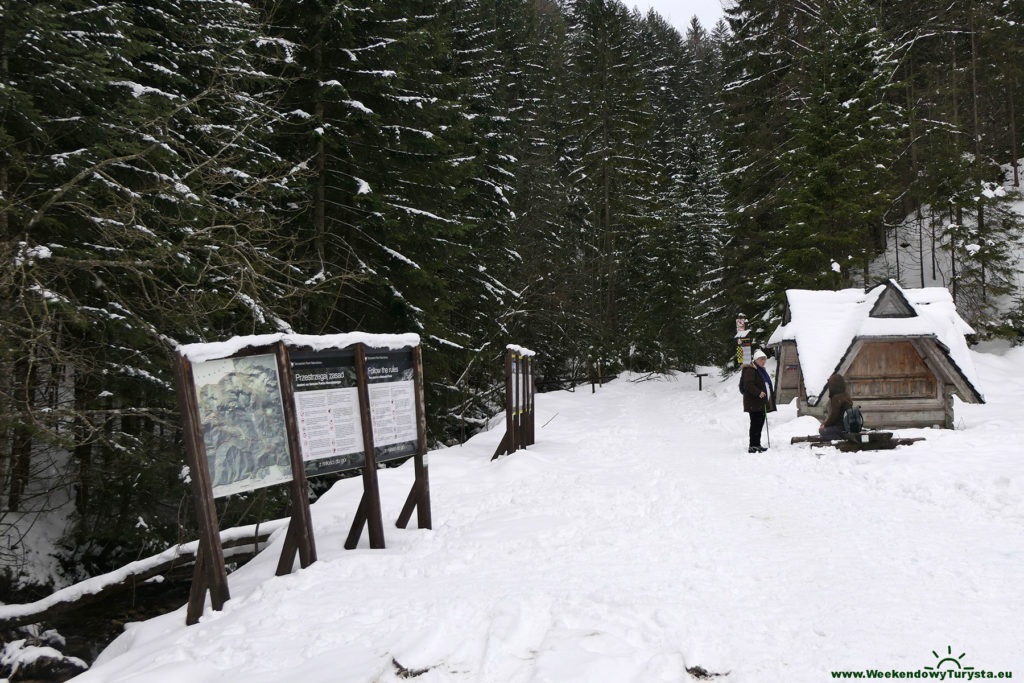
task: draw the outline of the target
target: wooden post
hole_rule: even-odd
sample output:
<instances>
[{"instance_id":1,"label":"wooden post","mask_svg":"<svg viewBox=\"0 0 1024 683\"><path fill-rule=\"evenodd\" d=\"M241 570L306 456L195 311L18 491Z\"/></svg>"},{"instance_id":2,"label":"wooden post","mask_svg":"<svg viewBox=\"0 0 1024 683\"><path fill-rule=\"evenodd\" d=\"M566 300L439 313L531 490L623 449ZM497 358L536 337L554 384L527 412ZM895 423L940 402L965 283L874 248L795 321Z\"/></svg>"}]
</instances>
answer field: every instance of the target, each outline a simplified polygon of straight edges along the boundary
<instances>
[{"instance_id":1,"label":"wooden post","mask_svg":"<svg viewBox=\"0 0 1024 683\"><path fill-rule=\"evenodd\" d=\"M513 409L512 413L513 417L512 426L513 433L512 446L513 451L519 450L523 447L522 438L522 379L523 375L522 356L515 352L511 352L513 363L513 400L512 405Z\"/></svg>"},{"instance_id":2,"label":"wooden post","mask_svg":"<svg viewBox=\"0 0 1024 683\"><path fill-rule=\"evenodd\" d=\"M528 407L527 434L527 445L533 445L535 442L535 376L534 357L531 356L528 361L528 375L527 403Z\"/></svg>"},{"instance_id":3,"label":"wooden post","mask_svg":"<svg viewBox=\"0 0 1024 683\"><path fill-rule=\"evenodd\" d=\"M506 431L493 456L492 460L502 455L510 453L514 451L513 428L512 430L514 417L513 412L512 397L513 387L512 364L512 353L509 349L505 356L505 379L506 401Z\"/></svg>"},{"instance_id":4,"label":"wooden post","mask_svg":"<svg viewBox=\"0 0 1024 683\"><path fill-rule=\"evenodd\" d=\"M385 547L379 489L377 478L376 465L366 368L365 344L355 344L357 382L365 461L363 471L363 496L344 547L349 550L356 547L364 524L368 525L370 548L380 549Z\"/></svg>"},{"instance_id":5,"label":"wooden post","mask_svg":"<svg viewBox=\"0 0 1024 683\"><path fill-rule=\"evenodd\" d=\"M532 387L532 357L523 356L524 373L523 386L524 390L523 399L524 448L525 447L533 444L532 425L533 398Z\"/></svg>"},{"instance_id":6,"label":"wooden post","mask_svg":"<svg viewBox=\"0 0 1024 683\"><path fill-rule=\"evenodd\" d=\"M364 526L367 519L366 509L367 503L367 494L365 490L360 499L349 533L344 544L344 548L350 550L356 548Z\"/></svg>"},{"instance_id":7,"label":"wooden post","mask_svg":"<svg viewBox=\"0 0 1024 683\"><path fill-rule=\"evenodd\" d=\"M507 350L505 362L506 383L506 430L491 460L500 456L531 445L535 442L534 399L535 395L533 358L517 347L512 347Z\"/></svg>"},{"instance_id":8,"label":"wooden post","mask_svg":"<svg viewBox=\"0 0 1024 683\"><path fill-rule=\"evenodd\" d=\"M416 508L418 528L432 529L430 501L428 466L426 459L427 448L422 353L421 346L413 348L413 360L418 440L417 452L414 457L415 480L396 524L400 528L405 528L411 516L412 510Z\"/></svg>"},{"instance_id":9,"label":"wooden post","mask_svg":"<svg viewBox=\"0 0 1024 683\"><path fill-rule=\"evenodd\" d=\"M195 385L190 362L182 356L176 355L175 372L178 386L179 408L183 424L183 434L193 488L200 534L199 545L186 616L186 625L196 624L203 613L206 594L209 590L212 609L219 611L230 597L217 517L213 497L213 492L199 417L198 404Z\"/></svg>"},{"instance_id":10,"label":"wooden post","mask_svg":"<svg viewBox=\"0 0 1024 683\"><path fill-rule=\"evenodd\" d=\"M279 342L276 354L280 381L287 440L292 472L292 480L289 486L292 512L284 544L275 575L282 576L292 572L296 551L299 555L300 567L305 568L316 560L316 554L309 503L307 481L305 474L305 466L302 457L296 414L292 372L289 354L284 344Z\"/></svg>"}]
</instances>

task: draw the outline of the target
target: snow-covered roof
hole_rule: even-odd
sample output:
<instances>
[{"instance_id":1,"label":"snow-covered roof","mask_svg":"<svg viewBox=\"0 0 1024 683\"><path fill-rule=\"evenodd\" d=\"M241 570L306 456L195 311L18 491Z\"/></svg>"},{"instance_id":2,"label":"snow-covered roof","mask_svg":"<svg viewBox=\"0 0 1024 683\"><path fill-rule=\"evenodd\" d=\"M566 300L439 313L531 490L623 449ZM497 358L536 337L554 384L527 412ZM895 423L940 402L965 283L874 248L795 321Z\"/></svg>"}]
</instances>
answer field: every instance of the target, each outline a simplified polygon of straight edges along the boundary
<instances>
[{"instance_id":1,"label":"snow-covered roof","mask_svg":"<svg viewBox=\"0 0 1024 683\"><path fill-rule=\"evenodd\" d=\"M181 345L177 349L178 353L193 363L230 357L245 349L267 346L283 341L288 347L308 347L314 350L337 349L360 343L372 348L400 349L418 346L421 338L416 333L398 334L373 334L358 332L347 333L326 335L308 335L279 333L260 335L240 336L219 342Z\"/></svg>"},{"instance_id":2,"label":"snow-covered roof","mask_svg":"<svg viewBox=\"0 0 1024 683\"><path fill-rule=\"evenodd\" d=\"M965 378L977 389L977 377L964 336L975 332L959 315L949 291L941 287L902 289L894 280L865 292L861 289L826 291L791 289L786 292L791 321L775 329L768 342L770 347L786 341L796 341L804 384L809 395L819 396L824 393L828 377L836 371L854 340L865 337L935 337L948 351L949 357ZM906 315L893 317L881 312L872 313L887 290L897 306L910 305Z\"/></svg>"}]
</instances>

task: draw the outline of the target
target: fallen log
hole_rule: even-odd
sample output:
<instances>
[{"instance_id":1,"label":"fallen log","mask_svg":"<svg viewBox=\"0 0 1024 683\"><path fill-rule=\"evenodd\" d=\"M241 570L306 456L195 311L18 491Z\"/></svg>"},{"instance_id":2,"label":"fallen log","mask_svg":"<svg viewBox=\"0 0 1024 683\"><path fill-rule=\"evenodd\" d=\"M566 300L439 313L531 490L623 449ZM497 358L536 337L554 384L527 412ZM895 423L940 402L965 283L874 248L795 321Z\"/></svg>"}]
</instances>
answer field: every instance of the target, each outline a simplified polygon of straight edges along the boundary
<instances>
[{"instance_id":1,"label":"fallen log","mask_svg":"<svg viewBox=\"0 0 1024 683\"><path fill-rule=\"evenodd\" d=\"M830 443L831 439L824 438L819 435L810 435L808 436L795 436L791 438L791 444L802 443Z\"/></svg>"},{"instance_id":2,"label":"fallen log","mask_svg":"<svg viewBox=\"0 0 1024 683\"><path fill-rule=\"evenodd\" d=\"M832 438L823 437L820 435L801 436L791 437L791 444L800 443L830 443L834 441L848 441L856 443L870 443L887 441L893 437L893 432L869 431L864 431L855 433L843 433L840 437Z\"/></svg>"},{"instance_id":3,"label":"fallen log","mask_svg":"<svg viewBox=\"0 0 1024 683\"><path fill-rule=\"evenodd\" d=\"M198 547L198 540L176 546L148 558L131 563L112 572L69 586L33 603L0 605L0 631L12 629L22 625L48 621L52 617L74 611L104 599L110 595L171 572L178 572L193 565ZM222 531L221 536L225 559L248 559L265 547L270 535L279 528L287 527L289 517L259 524Z\"/></svg>"},{"instance_id":4,"label":"fallen log","mask_svg":"<svg viewBox=\"0 0 1024 683\"><path fill-rule=\"evenodd\" d=\"M851 452L867 450L889 450L901 445L910 445L916 442L925 440L925 437L905 438L893 438L893 432L881 432L867 431L856 433L844 433L840 439L830 439L815 435L795 437L791 437L791 444L806 443L831 446L845 452Z\"/></svg>"}]
</instances>

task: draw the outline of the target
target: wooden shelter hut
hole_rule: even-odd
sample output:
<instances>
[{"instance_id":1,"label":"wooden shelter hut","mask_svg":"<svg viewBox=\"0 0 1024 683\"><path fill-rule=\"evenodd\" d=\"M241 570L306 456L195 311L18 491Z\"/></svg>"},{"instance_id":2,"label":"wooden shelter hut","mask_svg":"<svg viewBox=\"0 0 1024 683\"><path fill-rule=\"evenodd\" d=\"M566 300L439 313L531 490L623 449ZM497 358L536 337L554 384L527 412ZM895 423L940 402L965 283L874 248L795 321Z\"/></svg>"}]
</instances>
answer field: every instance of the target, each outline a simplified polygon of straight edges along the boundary
<instances>
[{"instance_id":1,"label":"wooden shelter hut","mask_svg":"<svg viewBox=\"0 0 1024 683\"><path fill-rule=\"evenodd\" d=\"M775 350L777 359L775 382L779 404L797 399L798 413L824 418L828 406L827 378L834 373L842 374L854 404L861 407L867 427L879 429L914 427L953 427L953 394L968 403L983 403L965 336L975 332L958 314L949 292L944 288L903 289L893 280L868 290L852 289L833 291L788 290L784 322L771 336L767 345Z\"/></svg>"}]
</instances>

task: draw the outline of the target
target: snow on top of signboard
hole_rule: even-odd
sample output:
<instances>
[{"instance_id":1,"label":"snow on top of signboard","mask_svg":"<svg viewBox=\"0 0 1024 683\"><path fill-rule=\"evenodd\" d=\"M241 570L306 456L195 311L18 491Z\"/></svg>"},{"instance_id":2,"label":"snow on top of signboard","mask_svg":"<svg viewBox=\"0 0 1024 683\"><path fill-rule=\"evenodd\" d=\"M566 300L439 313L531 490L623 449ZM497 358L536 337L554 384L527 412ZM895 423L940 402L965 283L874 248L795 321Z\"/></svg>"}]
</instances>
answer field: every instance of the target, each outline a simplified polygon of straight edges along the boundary
<instances>
[{"instance_id":1,"label":"snow on top of signboard","mask_svg":"<svg viewBox=\"0 0 1024 683\"><path fill-rule=\"evenodd\" d=\"M357 332L328 335L308 335L290 334L284 336L285 345L308 347L315 351L342 348L360 343L371 348L396 350L420 345L420 336L414 333L400 334L374 334Z\"/></svg>"},{"instance_id":2,"label":"snow on top of signboard","mask_svg":"<svg viewBox=\"0 0 1024 683\"><path fill-rule=\"evenodd\" d=\"M521 346L510 344L506 346L506 349L519 354L519 355L528 357L536 355L536 352Z\"/></svg>"},{"instance_id":3,"label":"snow on top of signboard","mask_svg":"<svg viewBox=\"0 0 1024 683\"><path fill-rule=\"evenodd\" d=\"M827 378L837 369L850 345L858 337L894 336L899 337L926 336L933 335L948 349L950 357L967 380L977 389L978 383L965 338L974 331L959 315L949 291L940 287L904 289L892 280L886 285L881 285L866 292L860 289L825 291L791 289L786 292L791 321L777 328L768 341L769 347L785 341L795 341L798 347L801 371L809 396L824 394ZM887 286L895 288L905 299L917 315L910 317L871 317L870 313Z\"/></svg>"},{"instance_id":4,"label":"snow on top of signboard","mask_svg":"<svg viewBox=\"0 0 1024 683\"><path fill-rule=\"evenodd\" d=\"M291 347L306 347L316 351L343 348L360 343L372 348L398 349L419 346L420 336L414 333L400 334L375 334L356 332L328 335L275 334L240 336L219 342L186 344L177 348L178 353L192 362L200 362L230 357L246 349L273 345L280 341Z\"/></svg>"}]
</instances>

